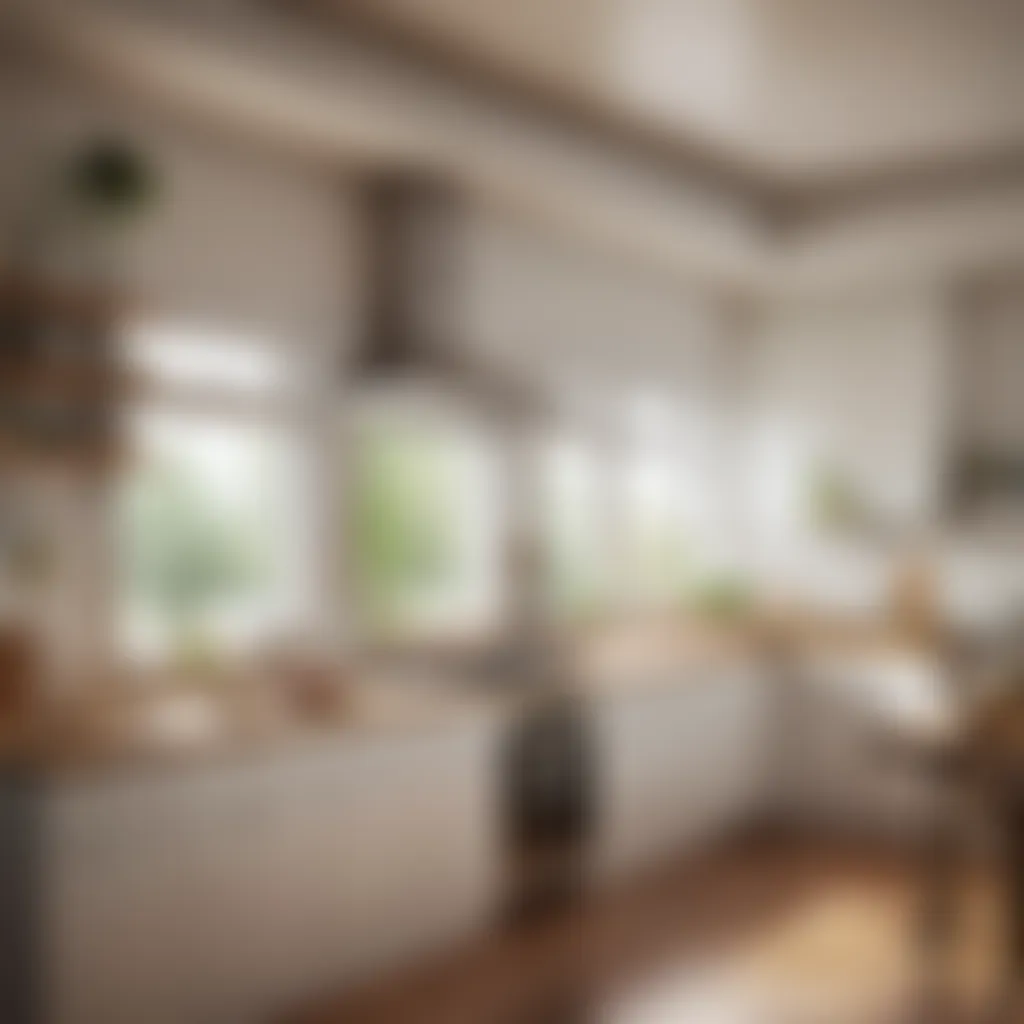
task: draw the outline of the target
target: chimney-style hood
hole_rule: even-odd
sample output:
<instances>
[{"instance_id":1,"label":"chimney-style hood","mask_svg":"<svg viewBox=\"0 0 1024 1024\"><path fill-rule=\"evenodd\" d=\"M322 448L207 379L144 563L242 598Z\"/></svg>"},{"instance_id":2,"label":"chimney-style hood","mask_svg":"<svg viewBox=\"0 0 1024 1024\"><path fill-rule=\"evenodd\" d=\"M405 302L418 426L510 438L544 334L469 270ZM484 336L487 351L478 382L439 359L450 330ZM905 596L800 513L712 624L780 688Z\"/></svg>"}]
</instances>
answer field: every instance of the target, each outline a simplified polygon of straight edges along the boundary
<instances>
[{"instance_id":1,"label":"chimney-style hood","mask_svg":"<svg viewBox=\"0 0 1024 1024\"><path fill-rule=\"evenodd\" d=\"M431 171L401 169L376 172L363 181L361 195L366 263L366 299L362 333L349 369L354 387L368 391L421 389L446 393L495 413L517 413L524 416L537 407L537 394L511 372L485 363L469 347L464 327L469 306L466 242L470 208L456 181Z\"/></svg>"},{"instance_id":2,"label":"chimney-style hood","mask_svg":"<svg viewBox=\"0 0 1024 1024\"><path fill-rule=\"evenodd\" d=\"M363 195L367 284L364 330L350 369L356 396L418 406L421 400L451 402L496 426L501 433L509 500L507 552L510 601L508 631L492 669L516 679L545 675L552 647L546 627L538 539L535 429L546 421L551 406L537 382L481 356L465 332L470 295L466 245L471 209L454 181L423 172L389 171L366 180Z\"/></svg>"},{"instance_id":3,"label":"chimney-style hood","mask_svg":"<svg viewBox=\"0 0 1024 1024\"><path fill-rule=\"evenodd\" d=\"M421 377L433 378L454 373L458 348L456 319L462 213L454 185L425 171L380 171L362 184L363 245L366 258L366 299L364 325L352 369L359 384L376 384Z\"/></svg>"}]
</instances>

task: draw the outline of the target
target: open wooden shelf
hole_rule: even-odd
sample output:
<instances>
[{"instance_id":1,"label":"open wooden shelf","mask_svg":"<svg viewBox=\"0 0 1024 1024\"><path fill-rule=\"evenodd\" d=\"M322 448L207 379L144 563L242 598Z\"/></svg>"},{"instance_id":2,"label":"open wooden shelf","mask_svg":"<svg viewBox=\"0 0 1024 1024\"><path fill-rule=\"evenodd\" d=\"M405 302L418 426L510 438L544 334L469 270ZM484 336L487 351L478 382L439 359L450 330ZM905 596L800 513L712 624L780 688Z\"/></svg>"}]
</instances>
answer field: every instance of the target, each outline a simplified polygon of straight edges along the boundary
<instances>
[{"instance_id":1,"label":"open wooden shelf","mask_svg":"<svg viewBox=\"0 0 1024 1024\"><path fill-rule=\"evenodd\" d=\"M0 306L45 316L57 316L73 318L82 321L109 320L121 314L127 303L127 293L114 288L44 278L0 267Z\"/></svg>"},{"instance_id":2,"label":"open wooden shelf","mask_svg":"<svg viewBox=\"0 0 1024 1024\"><path fill-rule=\"evenodd\" d=\"M19 472L61 469L104 471L118 461L120 411L134 386L121 360L116 341L117 324L123 312L125 297L111 289L41 279L0 269L0 468Z\"/></svg>"}]
</instances>

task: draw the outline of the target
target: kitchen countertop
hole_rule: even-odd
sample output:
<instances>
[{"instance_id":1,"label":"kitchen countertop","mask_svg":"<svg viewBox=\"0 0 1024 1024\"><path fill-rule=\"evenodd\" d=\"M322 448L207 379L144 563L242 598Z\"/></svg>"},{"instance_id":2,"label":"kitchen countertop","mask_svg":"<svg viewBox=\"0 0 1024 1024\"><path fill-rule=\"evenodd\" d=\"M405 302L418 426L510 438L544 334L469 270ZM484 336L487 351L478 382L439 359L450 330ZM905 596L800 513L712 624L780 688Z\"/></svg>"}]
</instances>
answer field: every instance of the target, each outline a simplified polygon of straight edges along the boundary
<instances>
[{"instance_id":1,"label":"kitchen countertop","mask_svg":"<svg viewBox=\"0 0 1024 1024\"><path fill-rule=\"evenodd\" d=\"M313 714L250 699L227 698L200 692L178 691L152 695L143 699L113 701L38 717L34 722L0 726L0 758L10 768L47 775L87 774L131 770L199 768L242 759L256 759L312 750L327 744L368 741L428 734L434 731L485 723L494 713L485 701L447 695L441 692L418 693L407 687L363 683L344 686L336 707Z\"/></svg>"},{"instance_id":2,"label":"kitchen countertop","mask_svg":"<svg viewBox=\"0 0 1024 1024\"><path fill-rule=\"evenodd\" d=\"M42 716L30 724L0 726L0 756L9 766L49 773L202 766L227 759L272 756L329 743L409 735L492 719L505 720L551 694L549 689L475 684L464 674L425 667L396 675L365 676L340 686L338 705L326 711L302 713L266 699L266 689L258 700L241 685L226 693L185 689L104 700ZM749 625L668 624L611 630L577 643L567 666L568 692L584 699L617 699L666 687L707 684L725 673L756 669L780 654L789 659L837 658L863 661L907 653L909 646L895 631L874 624L825 622L803 618L795 622Z\"/></svg>"}]
</instances>

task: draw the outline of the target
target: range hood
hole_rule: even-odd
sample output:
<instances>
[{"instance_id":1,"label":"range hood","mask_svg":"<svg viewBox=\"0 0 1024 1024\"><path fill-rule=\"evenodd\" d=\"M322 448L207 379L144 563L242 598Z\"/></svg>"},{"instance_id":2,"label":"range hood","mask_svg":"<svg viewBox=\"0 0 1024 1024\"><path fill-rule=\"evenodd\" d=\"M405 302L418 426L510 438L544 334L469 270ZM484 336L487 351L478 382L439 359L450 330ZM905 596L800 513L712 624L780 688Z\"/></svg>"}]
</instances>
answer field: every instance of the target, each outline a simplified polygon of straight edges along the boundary
<instances>
[{"instance_id":1,"label":"range hood","mask_svg":"<svg viewBox=\"0 0 1024 1024\"><path fill-rule=\"evenodd\" d=\"M366 299L363 329L348 372L356 392L371 395L400 393L443 395L496 414L528 415L539 411L539 394L509 370L486 364L468 348L464 324L468 308L466 249L469 207L455 180L428 171L401 169L375 172L362 183L363 251L366 255Z\"/></svg>"},{"instance_id":2,"label":"range hood","mask_svg":"<svg viewBox=\"0 0 1024 1024\"><path fill-rule=\"evenodd\" d=\"M364 183L363 200L367 276L364 330L348 372L355 400L414 409L439 403L467 412L500 432L508 505L506 552L509 586L508 626L487 668L488 675L519 680L529 677L546 678L550 664L550 648L539 564L536 432L549 419L551 404L538 383L472 348L466 333L470 278L467 272L467 232L472 211L454 181L423 172L391 171L373 176Z\"/></svg>"}]
</instances>

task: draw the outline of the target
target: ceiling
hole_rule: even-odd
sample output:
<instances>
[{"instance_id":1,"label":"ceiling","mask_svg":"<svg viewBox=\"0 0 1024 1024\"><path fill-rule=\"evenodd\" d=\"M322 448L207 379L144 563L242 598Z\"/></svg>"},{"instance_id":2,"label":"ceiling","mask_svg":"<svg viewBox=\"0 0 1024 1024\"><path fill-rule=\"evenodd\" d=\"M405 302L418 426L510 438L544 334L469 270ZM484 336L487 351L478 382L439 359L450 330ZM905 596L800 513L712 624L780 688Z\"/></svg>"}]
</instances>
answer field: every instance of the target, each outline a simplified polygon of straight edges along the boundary
<instances>
[{"instance_id":1,"label":"ceiling","mask_svg":"<svg viewBox=\"0 0 1024 1024\"><path fill-rule=\"evenodd\" d=\"M892 172L994 161L1024 149L1024 4L1018 0L514 0L325 0L337 13L355 17L441 63L456 64L506 88L516 88L640 130L670 146L699 147L721 159L790 184L818 184Z\"/></svg>"}]
</instances>

